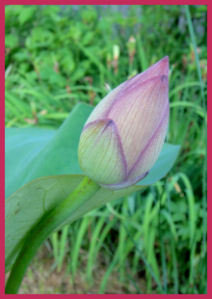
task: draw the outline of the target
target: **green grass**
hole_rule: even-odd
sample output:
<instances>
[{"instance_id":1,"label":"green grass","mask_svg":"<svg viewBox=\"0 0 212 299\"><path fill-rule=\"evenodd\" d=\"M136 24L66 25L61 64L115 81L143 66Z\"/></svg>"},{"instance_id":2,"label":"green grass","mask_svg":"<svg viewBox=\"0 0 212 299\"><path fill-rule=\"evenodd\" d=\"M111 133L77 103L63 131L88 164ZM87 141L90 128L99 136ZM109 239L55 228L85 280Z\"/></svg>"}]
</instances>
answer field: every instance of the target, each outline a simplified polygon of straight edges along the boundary
<instances>
[{"instance_id":1,"label":"green grass","mask_svg":"<svg viewBox=\"0 0 212 299\"><path fill-rule=\"evenodd\" d=\"M207 52L206 39L206 6L131 6L124 13L117 6L109 7L79 6L76 11L72 6L6 6L6 23L6 95L6 127L24 127L33 126L56 128L61 124L78 101L89 103L94 106L106 95L109 90L133 75L142 71L165 55L170 55L170 119L168 137L168 142L181 145L181 152L175 165L167 177L141 192L108 204L104 207L89 213L83 218L55 233L49 238L54 271L66 271L70 284L75 285L82 274L88 289L94 285L98 276L102 277L97 288L100 295L109 291L110 277L116 276L123 293L196 294L207 292L207 222L206 173L207 116L206 105ZM118 47L120 56L115 56Z\"/></svg>"}]
</instances>

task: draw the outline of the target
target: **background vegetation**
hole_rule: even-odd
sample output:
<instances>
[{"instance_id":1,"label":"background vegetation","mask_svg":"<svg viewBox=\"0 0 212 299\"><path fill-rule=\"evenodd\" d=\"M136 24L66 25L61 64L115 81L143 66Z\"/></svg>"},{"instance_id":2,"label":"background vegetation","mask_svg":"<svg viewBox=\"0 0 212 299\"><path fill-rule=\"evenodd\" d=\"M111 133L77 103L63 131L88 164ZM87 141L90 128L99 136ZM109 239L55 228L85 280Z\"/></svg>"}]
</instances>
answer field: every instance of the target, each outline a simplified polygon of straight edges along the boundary
<instances>
[{"instance_id":1,"label":"background vegetation","mask_svg":"<svg viewBox=\"0 0 212 299\"><path fill-rule=\"evenodd\" d=\"M95 106L109 90L137 73L142 71L167 54L170 59L170 96L171 110L168 142L181 145L181 151L175 166L166 178L140 193L121 199L88 214L83 218L53 234L41 249L29 270L21 289L21 293L206 293L207 284L206 277L206 230L207 226L206 205L206 81L207 77L206 14L206 6L35 6L20 6L6 6L6 36L5 40L6 54L5 69L6 85L6 127L24 127L35 126L53 128L58 128L79 100Z\"/></svg>"}]
</instances>

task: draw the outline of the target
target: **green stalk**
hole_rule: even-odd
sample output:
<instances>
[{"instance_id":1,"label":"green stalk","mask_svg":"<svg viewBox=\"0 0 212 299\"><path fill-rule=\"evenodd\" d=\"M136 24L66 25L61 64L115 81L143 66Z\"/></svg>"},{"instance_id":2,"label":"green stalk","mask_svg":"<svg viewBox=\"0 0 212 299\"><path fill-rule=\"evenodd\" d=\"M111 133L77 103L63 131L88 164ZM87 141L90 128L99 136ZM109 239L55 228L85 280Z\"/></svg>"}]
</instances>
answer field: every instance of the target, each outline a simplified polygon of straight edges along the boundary
<instances>
[{"instance_id":1,"label":"green stalk","mask_svg":"<svg viewBox=\"0 0 212 299\"><path fill-rule=\"evenodd\" d=\"M24 244L13 266L9 277L7 282L6 289L6 294L16 294L18 291L27 268L35 255L40 246L51 233L55 230L62 226L71 215L85 202L92 196L96 193L100 186L88 178L86 176L73 192L63 201L56 207L45 214L40 220L32 229L28 234L24 242Z\"/></svg>"}]
</instances>

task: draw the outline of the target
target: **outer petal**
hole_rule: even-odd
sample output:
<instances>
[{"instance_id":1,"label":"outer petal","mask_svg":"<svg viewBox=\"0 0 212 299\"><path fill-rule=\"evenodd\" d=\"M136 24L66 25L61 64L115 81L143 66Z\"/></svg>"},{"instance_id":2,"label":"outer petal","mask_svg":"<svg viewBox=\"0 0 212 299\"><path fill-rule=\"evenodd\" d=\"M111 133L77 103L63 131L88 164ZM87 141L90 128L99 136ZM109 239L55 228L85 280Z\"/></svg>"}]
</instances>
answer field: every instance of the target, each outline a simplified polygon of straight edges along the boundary
<instances>
[{"instance_id":1,"label":"outer petal","mask_svg":"<svg viewBox=\"0 0 212 299\"><path fill-rule=\"evenodd\" d=\"M168 77L169 73L169 61L168 56L167 56L163 58L143 72L139 74L124 82L124 85L125 91L139 87L141 84L142 83L154 77L159 76L164 76Z\"/></svg>"},{"instance_id":2,"label":"outer petal","mask_svg":"<svg viewBox=\"0 0 212 299\"><path fill-rule=\"evenodd\" d=\"M158 158L163 145L167 130L168 125L169 113L169 109L166 109L165 113L160 123L155 131L150 138L149 141L146 146L140 154L140 155L134 166L128 174L127 179L120 183L116 184L105 185L103 186L112 189L118 189L127 187L136 183L146 176Z\"/></svg>"},{"instance_id":3,"label":"outer petal","mask_svg":"<svg viewBox=\"0 0 212 299\"><path fill-rule=\"evenodd\" d=\"M89 117L86 123L87 124L90 122L100 119L102 119L106 118L115 102L120 101L122 96L127 92L130 92L132 88L133 89L137 88L138 87L144 82L148 80L153 77L160 76L164 75L168 77L169 67L169 61L168 56L167 56L162 59L153 65L145 71L139 74L124 82L114 89L98 104Z\"/></svg>"},{"instance_id":4,"label":"outer petal","mask_svg":"<svg viewBox=\"0 0 212 299\"><path fill-rule=\"evenodd\" d=\"M121 90L124 83L123 83L117 87L110 92L109 94L104 97L101 101L95 108L90 115L85 124L86 125L91 122L101 119L105 119L106 118L105 116L110 108L111 106L117 98L116 97L120 90Z\"/></svg>"},{"instance_id":5,"label":"outer petal","mask_svg":"<svg viewBox=\"0 0 212 299\"><path fill-rule=\"evenodd\" d=\"M89 124L85 127L81 135L80 140L78 151L79 162L81 167L85 174L92 178L94 180L101 184L115 184L120 182L126 179L126 162L123 153L123 151L119 135L118 134L117 129L113 121L108 119L103 119Z\"/></svg>"},{"instance_id":6,"label":"outer petal","mask_svg":"<svg viewBox=\"0 0 212 299\"><path fill-rule=\"evenodd\" d=\"M151 136L158 126L164 114L164 110L168 107L168 78L165 76L158 76L152 78L129 90L122 89L122 94L119 101L118 99L112 106L111 109L106 116L108 118L113 119L116 124L118 130L123 144L124 152L127 161L128 171L129 172L136 162L140 154L146 146Z\"/></svg>"},{"instance_id":7,"label":"outer petal","mask_svg":"<svg viewBox=\"0 0 212 299\"><path fill-rule=\"evenodd\" d=\"M168 126L169 114L169 108L167 105L164 115L155 131L154 131L152 135L149 139L145 147L141 152L138 158L133 167L128 174L128 176L127 180L135 182L141 180L145 173L147 173L152 167L155 163L158 158L163 146L167 131Z\"/></svg>"}]
</instances>

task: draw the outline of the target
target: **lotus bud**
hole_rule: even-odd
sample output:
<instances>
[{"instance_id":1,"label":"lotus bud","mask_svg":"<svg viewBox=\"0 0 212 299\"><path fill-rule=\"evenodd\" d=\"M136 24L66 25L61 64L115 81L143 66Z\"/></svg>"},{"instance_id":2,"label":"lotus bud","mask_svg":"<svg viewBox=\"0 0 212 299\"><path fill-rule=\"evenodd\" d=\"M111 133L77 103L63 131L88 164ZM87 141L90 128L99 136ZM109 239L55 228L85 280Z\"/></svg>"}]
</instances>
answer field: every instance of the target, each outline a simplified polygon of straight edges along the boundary
<instances>
[{"instance_id":1,"label":"lotus bud","mask_svg":"<svg viewBox=\"0 0 212 299\"><path fill-rule=\"evenodd\" d=\"M79 162L80 166L86 175L104 187L112 189L120 189L134 184L144 178L157 160L163 145L167 131L169 115L168 86L168 78L169 66L168 57L165 57L145 71L126 81L114 89L98 104L89 117L81 133L78 151Z\"/></svg>"}]
</instances>

